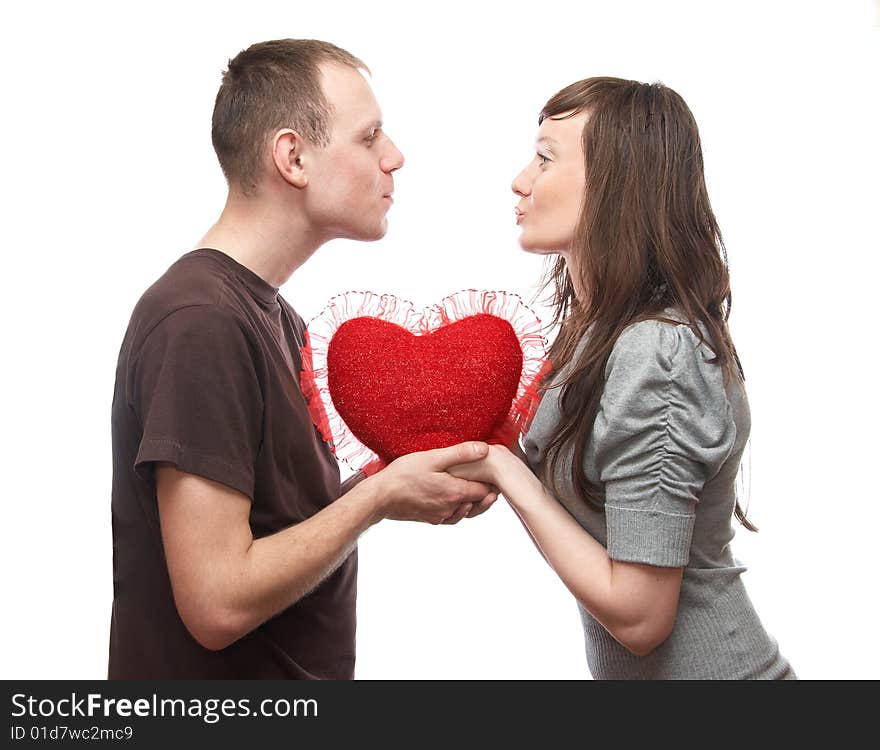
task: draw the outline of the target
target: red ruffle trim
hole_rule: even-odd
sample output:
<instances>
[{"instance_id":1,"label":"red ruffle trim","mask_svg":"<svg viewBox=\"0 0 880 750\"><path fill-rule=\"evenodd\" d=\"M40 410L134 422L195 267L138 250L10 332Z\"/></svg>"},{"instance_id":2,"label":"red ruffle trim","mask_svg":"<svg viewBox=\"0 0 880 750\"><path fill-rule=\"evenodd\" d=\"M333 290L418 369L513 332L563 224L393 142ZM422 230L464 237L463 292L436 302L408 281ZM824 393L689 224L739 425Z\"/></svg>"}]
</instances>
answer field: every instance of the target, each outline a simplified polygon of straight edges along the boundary
<instances>
[{"instance_id":1,"label":"red ruffle trim","mask_svg":"<svg viewBox=\"0 0 880 750\"><path fill-rule=\"evenodd\" d=\"M384 461L354 436L334 407L328 386L327 356L330 342L337 329L348 320L360 317L373 317L396 324L416 335L423 335L449 324L477 314L490 314L508 321L514 329L523 352L523 367L517 391L508 416L488 441L511 446L528 430L540 400L540 383L551 367L546 358L546 341L541 332L541 321L517 294L501 291L461 290L418 313L412 303L389 294L378 295L372 292L351 291L332 298L323 311L309 322L306 333L306 344L301 350L302 367L300 385L314 423L322 437L330 446L335 456L355 471L362 471L368 476L386 466Z\"/></svg>"}]
</instances>

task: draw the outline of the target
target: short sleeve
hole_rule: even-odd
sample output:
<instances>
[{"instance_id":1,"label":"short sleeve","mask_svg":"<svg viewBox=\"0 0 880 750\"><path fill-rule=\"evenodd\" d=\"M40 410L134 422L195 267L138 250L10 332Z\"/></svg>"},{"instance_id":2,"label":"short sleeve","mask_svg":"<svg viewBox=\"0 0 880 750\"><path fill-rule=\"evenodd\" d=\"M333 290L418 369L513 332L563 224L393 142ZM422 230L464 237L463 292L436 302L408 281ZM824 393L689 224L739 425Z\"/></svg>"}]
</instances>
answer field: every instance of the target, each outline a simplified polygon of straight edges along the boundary
<instances>
[{"instance_id":1,"label":"short sleeve","mask_svg":"<svg viewBox=\"0 0 880 750\"><path fill-rule=\"evenodd\" d=\"M689 327L651 320L633 324L620 335L606 366L606 380L593 431L593 457L600 481L604 484L608 555L613 559L669 567L687 566L697 504L704 484L716 474L733 449L736 438L736 426L724 387L722 367L706 361L714 355L700 343Z\"/></svg>"},{"instance_id":2,"label":"short sleeve","mask_svg":"<svg viewBox=\"0 0 880 750\"><path fill-rule=\"evenodd\" d=\"M131 371L132 406L141 420L143 432L134 467L143 476L149 476L156 462L172 462L182 471L225 484L253 499L255 463L260 441L263 408L262 395L250 343L239 322L230 311L209 305L198 305L177 310L162 320L148 335L135 357Z\"/></svg>"}]
</instances>

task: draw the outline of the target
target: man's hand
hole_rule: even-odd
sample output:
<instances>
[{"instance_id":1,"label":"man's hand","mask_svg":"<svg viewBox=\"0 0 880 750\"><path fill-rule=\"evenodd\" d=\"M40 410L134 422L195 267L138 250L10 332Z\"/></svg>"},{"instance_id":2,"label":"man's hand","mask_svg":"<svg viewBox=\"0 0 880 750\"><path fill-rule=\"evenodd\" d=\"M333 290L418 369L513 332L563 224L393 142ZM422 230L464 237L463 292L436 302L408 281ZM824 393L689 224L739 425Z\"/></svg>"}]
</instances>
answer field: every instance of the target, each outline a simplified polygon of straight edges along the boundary
<instances>
[{"instance_id":1,"label":"man's hand","mask_svg":"<svg viewBox=\"0 0 880 750\"><path fill-rule=\"evenodd\" d=\"M470 503L463 504L457 513L451 518L443 522L444 524L453 525L463 518L473 518L485 512L497 499L499 495L497 488L493 488L493 490L480 501L472 504Z\"/></svg>"},{"instance_id":2,"label":"man's hand","mask_svg":"<svg viewBox=\"0 0 880 750\"><path fill-rule=\"evenodd\" d=\"M466 480L482 482L492 485L496 493L484 508L482 503L475 505L473 511L466 517L472 517L482 512L492 504L499 493L504 493L503 482L511 477L511 473L521 468L525 461L525 457L516 445L519 456L504 446L494 444L489 446L488 452L485 458L465 464L448 467L447 472L452 475Z\"/></svg>"},{"instance_id":3,"label":"man's hand","mask_svg":"<svg viewBox=\"0 0 880 750\"><path fill-rule=\"evenodd\" d=\"M453 465L466 466L487 456L489 446L479 442L468 442L449 447L410 454L399 458L365 482L375 482L377 493L384 498L380 513L383 518L452 525L470 514L476 515L488 509L498 496L496 490L484 482L467 480L449 475L446 470Z\"/></svg>"}]
</instances>

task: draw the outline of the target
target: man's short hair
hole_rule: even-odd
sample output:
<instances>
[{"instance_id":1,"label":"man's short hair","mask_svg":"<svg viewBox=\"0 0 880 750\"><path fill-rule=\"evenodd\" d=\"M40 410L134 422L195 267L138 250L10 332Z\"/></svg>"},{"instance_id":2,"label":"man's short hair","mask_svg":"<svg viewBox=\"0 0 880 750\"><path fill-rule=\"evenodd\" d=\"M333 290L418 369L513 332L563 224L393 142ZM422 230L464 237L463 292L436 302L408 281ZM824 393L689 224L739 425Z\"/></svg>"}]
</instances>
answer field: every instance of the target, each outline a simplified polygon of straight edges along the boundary
<instances>
[{"instance_id":1,"label":"man's short hair","mask_svg":"<svg viewBox=\"0 0 880 750\"><path fill-rule=\"evenodd\" d=\"M282 39L257 43L242 51L228 62L215 102L212 120L212 142L227 182L249 195L256 189L262 169L267 141L280 128L291 128L316 145L323 146L329 144L331 107L322 91L319 70L319 64L330 62L370 71L360 59L333 44L317 40Z\"/></svg>"}]
</instances>

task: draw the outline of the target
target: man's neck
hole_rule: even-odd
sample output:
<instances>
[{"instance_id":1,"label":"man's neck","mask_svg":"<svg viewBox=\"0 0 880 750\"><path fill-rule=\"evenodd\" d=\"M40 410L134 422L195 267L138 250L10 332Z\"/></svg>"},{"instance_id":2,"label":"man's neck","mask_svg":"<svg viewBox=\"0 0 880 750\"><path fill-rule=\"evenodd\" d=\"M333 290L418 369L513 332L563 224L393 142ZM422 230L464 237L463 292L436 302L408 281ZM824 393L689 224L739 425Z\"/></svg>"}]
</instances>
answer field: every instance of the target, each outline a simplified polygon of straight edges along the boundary
<instances>
[{"instance_id":1,"label":"man's neck","mask_svg":"<svg viewBox=\"0 0 880 750\"><path fill-rule=\"evenodd\" d=\"M326 240L318 235L305 219L288 208L274 206L270 203L230 195L220 217L199 242L198 246L219 250L250 270L274 287L281 287L290 277Z\"/></svg>"}]
</instances>

